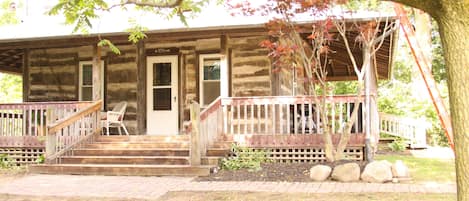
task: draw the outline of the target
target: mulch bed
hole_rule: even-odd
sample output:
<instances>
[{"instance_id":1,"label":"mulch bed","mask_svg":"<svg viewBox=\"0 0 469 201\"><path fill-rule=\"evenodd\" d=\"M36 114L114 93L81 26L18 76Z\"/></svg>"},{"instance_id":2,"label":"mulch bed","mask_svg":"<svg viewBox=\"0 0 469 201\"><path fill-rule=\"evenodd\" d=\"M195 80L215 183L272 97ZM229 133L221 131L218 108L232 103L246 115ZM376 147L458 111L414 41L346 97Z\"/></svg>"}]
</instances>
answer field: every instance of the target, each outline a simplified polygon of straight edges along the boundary
<instances>
[{"instance_id":1,"label":"mulch bed","mask_svg":"<svg viewBox=\"0 0 469 201\"><path fill-rule=\"evenodd\" d=\"M274 181L279 182L283 181L288 182L313 182L309 177L309 169L316 164L306 163L266 163L261 165L263 170L257 171L250 171L246 169L236 170L231 171L229 170L220 170L216 173L212 173L209 177L199 177L198 180L201 181ZM339 161L332 163L322 163L333 167L340 164L346 163L352 161ZM362 170L366 164L366 162L357 162L360 166Z\"/></svg>"}]
</instances>

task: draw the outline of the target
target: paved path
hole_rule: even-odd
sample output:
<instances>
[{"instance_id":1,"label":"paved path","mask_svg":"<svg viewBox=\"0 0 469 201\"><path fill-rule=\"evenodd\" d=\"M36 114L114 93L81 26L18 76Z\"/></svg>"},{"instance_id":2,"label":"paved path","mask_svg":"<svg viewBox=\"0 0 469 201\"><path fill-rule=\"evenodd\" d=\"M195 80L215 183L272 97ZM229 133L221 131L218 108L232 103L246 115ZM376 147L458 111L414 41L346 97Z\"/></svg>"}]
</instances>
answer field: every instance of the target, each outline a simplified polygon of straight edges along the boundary
<instances>
[{"instance_id":1,"label":"paved path","mask_svg":"<svg viewBox=\"0 0 469 201\"><path fill-rule=\"evenodd\" d=\"M135 177L113 176L85 176L63 175L28 175L6 182L0 182L0 194L4 193L20 195L64 196L104 197L154 199L165 194L169 191L246 191L269 192L295 192L318 193L349 192L359 193L368 192L395 192L430 193L456 193L456 186L452 184L390 184L352 183L344 183L328 182L320 183L278 182L198 182L188 177Z\"/></svg>"}]
</instances>

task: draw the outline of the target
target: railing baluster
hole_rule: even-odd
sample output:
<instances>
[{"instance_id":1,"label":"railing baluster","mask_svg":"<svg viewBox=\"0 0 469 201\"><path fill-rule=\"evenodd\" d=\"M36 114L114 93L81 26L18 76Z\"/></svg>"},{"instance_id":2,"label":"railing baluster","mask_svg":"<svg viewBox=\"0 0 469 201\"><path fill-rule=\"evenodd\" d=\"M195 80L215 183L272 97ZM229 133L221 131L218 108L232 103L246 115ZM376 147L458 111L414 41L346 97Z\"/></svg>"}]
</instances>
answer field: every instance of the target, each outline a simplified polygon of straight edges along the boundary
<instances>
[{"instance_id":1,"label":"railing baluster","mask_svg":"<svg viewBox=\"0 0 469 201\"><path fill-rule=\"evenodd\" d=\"M244 118L243 124L244 130L244 134L248 134L247 131L248 124L247 113L248 113L247 108L248 105L245 103L244 104L244 116L243 114Z\"/></svg>"},{"instance_id":2,"label":"railing baluster","mask_svg":"<svg viewBox=\"0 0 469 201\"><path fill-rule=\"evenodd\" d=\"M286 132L287 134L291 133L291 127L292 129L291 120L292 120L290 114L291 116L290 112L291 114L291 106L288 102L288 104L286 104L286 108L287 118L286 116L287 123L286 121L287 125Z\"/></svg>"},{"instance_id":3,"label":"railing baluster","mask_svg":"<svg viewBox=\"0 0 469 201\"><path fill-rule=\"evenodd\" d=\"M264 123L265 127L264 125L265 128L264 133L267 134L268 134L269 131L268 126L269 128L268 124L269 120L268 115L268 105L266 102L264 105Z\"/></svg>"},{"instance_id":4,"label":"railing baluster","mask_svg":"<svg viewBox=\"0 0 469 201\"><path fill-rule=\"evenodd\" d=\"M255 105L252 103L250 103L250 107L251 119L250 124L251 130L250 134L255 134L254 127L255 122L254 109Z\"/></svg>"},{"instance_id":5,"label":"railing baluster","mask_svg":"<svg viewBox=\"0 0 469 201\"><path fill-rule=\"evenodd\" d=\"M272 116L271 120L272 124L271 129L272 127L272 132L270 133L275 134L276 132L276 125L277 127L276 118L276 105L277 104L273 103L271 105Z\"/></svg>"},{"instance_id":6,"label":"railing baluster","mask_svg":"<svg viewBox=\"0 0 469 201\"><path fill-rule=\"evenodd\" d=\"M257 110L257 133L255 134L260 134L261 132L261 106L260 104L256 104Z\"/></svg>"},{"instance_id":7,"label":"railing baluster","mask_svg":"<svg viewBox=\"0 0 469 201\"><path fill-rule=\"evenodd\" d=\"M312 109L312 102L310 101L308 101L308 109L309 113L308 117L309 133L310 134L314 133L313 132L313 117L314 113Z\"/></svg>"},{"instance_id":8,"label":"railing baluster","mask_svg":"<svg viewBox=\"0 0 469 201\"><path fill-rule=\"evenodd\" d=\"M305 129L306 125L305 110L304 99L301 104L301 120L302 132L303 136L305 133L306 127Z\"/></svg>"},{"instance_id":9,"label":"railing baluster","mask_svg":"<svg viewBox=\"0 0 469 201\"><path fill-rule=\"evenodd\" d=\"M280 103L279 106L279 120L278 118L279 126L279 134L284 134L284 128L283 130L284 125L282 124L284 124L283 111L283 104Z\"/></svg>"},{"instance_id":10,"label":"railing baluster","mask_svg":"<svg viewBox=\"0 0 469 201\"><path fill-rule=\"evenodd\" d=\"M294 124L294 134L297 134L298 128L298 124L297 113L298 109L297 111L298 107L297 109L298 106L296 102L294 104L294 110L292 116L293 114Z\"/></svg>"},{"instance_id":11,"label":"railing baluster","mask_svg":"<svg viewBox=\"0 0 469 201\"><path fill-rule=\"evenodd\" d=\"M240 118L241 120L240 115L241 115L240 110L240 102L238 102L237 107L237 111L236 109L237 113L237 134L241 134L241 129Z\"/></svg>"},{"instance_id":12,"label":"railing baluster","mask_svg":"<svg viewBox=\"0 0 469 201\"><path fill-rule=\"evenodd\" d=\"M231 118L229 122L230 124L230 130L231 130L230 134L234 134L234 107L232 103L230 106L230 114Z\"/></svg>"}]
</instances>

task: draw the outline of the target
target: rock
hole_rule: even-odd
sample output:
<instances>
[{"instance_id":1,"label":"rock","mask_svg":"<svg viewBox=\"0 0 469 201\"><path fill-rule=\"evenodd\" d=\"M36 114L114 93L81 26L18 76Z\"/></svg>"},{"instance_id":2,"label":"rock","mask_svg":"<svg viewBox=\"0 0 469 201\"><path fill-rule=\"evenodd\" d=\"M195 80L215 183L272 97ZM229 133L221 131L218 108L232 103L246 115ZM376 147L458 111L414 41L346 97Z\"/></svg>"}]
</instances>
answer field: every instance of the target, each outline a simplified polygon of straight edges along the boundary
<instances>
[{"instance_id":1,"label":"rock","mask_svg":"<svg viewBox=\"0 0 469 201\"><path fill-rule=\"evenodd\" d=\"M314 165L310 170L310 178L314 181L325 181L330 175L332 171L332 168L326 165Z\"/></svg>"},{"instance_id":2,"label":"rock","mask_svg":"<svg viewBox=\"0 0 469 201\"><path fill-rule=\"evenodd\" d=\"M383 183L385 182L392 181L393 177L392 170L391 172L391 167L389 166L389 162L385 161L374 161L368 164L367 164L361 176L361 180L373 183Z\"/></svg>"},{"instance_id":3,"label":"rock","mask_svg":"<svg viewBox=\"0 0 469 201\"><path fill-rule=\"evenodd\" d=\"M338 165L333 169L332 176L331 176L333 180L335 180L343 182L347 182L358 181L360 178L360 168L358 164L353 162L351 163L347 163L340 165Z\"/></svg>"},{"instance_id":4,"label":"rock","mask_svg":"<svg viewBox=\"0 0 469 201\"><path fill-rule=\"evenodd\" d=\"M408 168L401 160L397 160L394 164L393 163L391 168L393 176L393 177L402 178L410 177L409 169Z\"/></svg>"}]
</instances>

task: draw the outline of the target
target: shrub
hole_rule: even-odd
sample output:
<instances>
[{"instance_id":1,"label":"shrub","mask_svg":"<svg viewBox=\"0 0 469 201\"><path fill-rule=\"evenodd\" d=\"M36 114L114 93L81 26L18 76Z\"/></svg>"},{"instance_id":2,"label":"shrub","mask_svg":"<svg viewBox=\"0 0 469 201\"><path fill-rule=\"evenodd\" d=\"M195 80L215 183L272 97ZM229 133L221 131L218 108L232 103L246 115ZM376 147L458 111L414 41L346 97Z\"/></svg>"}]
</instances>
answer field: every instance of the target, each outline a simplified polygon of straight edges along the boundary
<instances>
[{"instance_id":1,"label":"shrub","mask_svg":"<svg viewBox=\"0 0 469 201\"><path fill-rule=\"evenodd\" d=\"M237 170L246 168L249 171L257 171L261 170L261 163L270 162L270 161L267 157L268 153L263 150L256 150L251 148L245 147L241 147L233 143L231 148L232 156L222 159L221 166L223 169L232 170Z\"/></svg>"},{"instance_id":2,"label":"shrub","mask_svg":"<svg viewBox=\"0 0 469 201\"><path fill-rule=\"evenodd\" d=\"M388 144L388 146L392 151L396 152L400 152L405 150L406 148L406 142L403 140L399 138L396 138L393 142Z\"/></svg>"},{"instance_id":3,"label":"shrub","mask_svg":"<svg viewBox=\"0 0 469 201\"><path fill-rule=\"evenodd\" d=\"M9 158L7 154L0 154L0 168L3 169L8 169L12 168L14 163L13 162L11 158Z\"/></svg>"}]
</instances>

